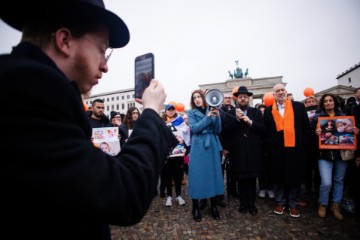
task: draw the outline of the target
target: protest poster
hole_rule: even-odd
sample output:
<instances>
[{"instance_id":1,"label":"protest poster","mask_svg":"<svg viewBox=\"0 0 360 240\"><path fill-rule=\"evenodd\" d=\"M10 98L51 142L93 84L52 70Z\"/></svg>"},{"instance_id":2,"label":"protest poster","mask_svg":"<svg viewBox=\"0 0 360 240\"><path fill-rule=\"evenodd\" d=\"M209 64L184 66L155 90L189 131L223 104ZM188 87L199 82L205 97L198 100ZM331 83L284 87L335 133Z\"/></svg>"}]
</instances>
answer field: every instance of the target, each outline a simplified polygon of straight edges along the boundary
<instances>
[{"instance_id":1,"label":"protest poster","mask_svg":"<svg viewBox=\"0 0 360 240\"><path fill-rule=\"evenodd\" d=\"M333 117L318 117L318 125L321 129L321 133L319 136L319 149L341 149L356 150L356 140L357 142L356 136L354 132L355 121L354 116L337 116Z\"/></svg>"},{"instance_id":2,"label":"protest poster","mask_svg":"<svg viewBox=\"0 0 360 240\"><path fill-rule=\"evenodd\" d=\"M92 134L93 144L97 147L98 147L104 152L108 154L113 156L117 155L120 151L121 150L120 146L119 135L118 127L107 127L103 128L93 128L92 130Z\"/></svg>"}]
</instances>

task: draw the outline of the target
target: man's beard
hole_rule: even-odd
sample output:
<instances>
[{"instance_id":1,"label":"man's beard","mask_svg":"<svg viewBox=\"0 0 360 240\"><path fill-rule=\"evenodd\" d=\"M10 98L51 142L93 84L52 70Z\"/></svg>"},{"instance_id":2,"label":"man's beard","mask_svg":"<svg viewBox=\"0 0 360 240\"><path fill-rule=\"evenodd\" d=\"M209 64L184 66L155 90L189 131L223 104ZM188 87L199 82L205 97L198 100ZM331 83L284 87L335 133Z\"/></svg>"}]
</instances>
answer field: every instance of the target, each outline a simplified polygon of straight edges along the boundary
<instances>
[{"instance_id":1,"label":"man's beard","mask_svg":"<svg viewBox=\"0 0 360 240\"><path fill-rule=\"evenodd\" d=\"M101 119L101 117L105 114L103 113L95 113L94 111L94 116L99 119Z\"/></svg>"},{"instance_id":2,"label":"man's beard","mask_svg":"<svg viewBox=\"0 0 360 240\"><path fill-rule=\"evenodd\" d=\"M239 106L239 108L243 111L247 110L249 106L247 105L249 104L244 103L240 103Z\"/></svg>"}]
</instances>

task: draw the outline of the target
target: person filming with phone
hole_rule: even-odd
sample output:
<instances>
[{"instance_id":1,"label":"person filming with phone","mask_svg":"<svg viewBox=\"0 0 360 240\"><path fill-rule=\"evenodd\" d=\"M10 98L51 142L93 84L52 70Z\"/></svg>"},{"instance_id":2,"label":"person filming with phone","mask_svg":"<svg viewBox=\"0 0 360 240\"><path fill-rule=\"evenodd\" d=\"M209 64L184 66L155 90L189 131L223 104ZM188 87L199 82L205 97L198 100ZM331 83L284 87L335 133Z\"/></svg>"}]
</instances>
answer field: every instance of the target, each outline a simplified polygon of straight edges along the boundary
<instances>
[{"instance_id":1,"label":"person filming with phone","mask_svg":"<svg viewBox=\"0 0 360 240\"><path fill-rule=\"evenodd\" d=\"M160 171L168 149L175 146L177 141L173 134L169 131L159 114L166 97L162 82L152 79L142 98L143 111L137 122L131 136L117 157L110 156L91 143L91 128L88 117L84 109L81 95L89 92L109 70L108 64L109 58L108 50L124 47L130 41L129 29L120 17L106 9L102 0L75 0L53 1L36 0L10 2L1 6L0 15L1 20L22 33L21 42L11 50L11 54L0 55L0 74L5 102L11 116L23 113L22 118L2 119L0 124L7 127L2 130L8 141L1 145L1 151L15 153L8 159L3 161L2 172L2 196L3 203L1 213L4 219L2 235L12 239L111 239L109 225L129 226L138 223L145 215L155 194ZM17 14L21 7L23 13Z\"/></svg>"}]
</instances>

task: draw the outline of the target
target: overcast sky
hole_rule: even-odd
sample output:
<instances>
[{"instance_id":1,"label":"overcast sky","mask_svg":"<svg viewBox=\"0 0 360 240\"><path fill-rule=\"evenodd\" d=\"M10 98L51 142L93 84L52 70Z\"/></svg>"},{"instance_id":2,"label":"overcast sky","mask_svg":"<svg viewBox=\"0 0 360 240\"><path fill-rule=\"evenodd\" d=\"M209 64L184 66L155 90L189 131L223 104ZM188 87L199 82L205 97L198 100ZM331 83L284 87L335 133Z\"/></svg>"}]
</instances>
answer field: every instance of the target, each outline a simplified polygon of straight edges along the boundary
<instances>
[{"instance_id":1,"label":"overcast sky","mask_svg":"<svg viewBox=\"0 0 360 240\"><path fill-rule=\"evenodd\" d=\"M202 84L223 82L229 79L228 70L233 71L236 67L235 61L238 60L239 66L244 70L249 67L249 77L256 78L283 76L283 81L287 83L287 91L293 93L297 101L304 98L303 91L307 86L318 92L338 84L335 77L339 74L360 62L360 0L211 0L105 0L106 7L120 16L129 27L131 38L129 44L125 47L114 51L109 62L109 71L91 93L96 94L130 88L134 88L134 60L136 56L149 52L155 54L155 77L164 83L168 96L166 101L182 102L188 108L192 91ZM20 41L20 33L12 29L0 20L0 53L8 52Z\"/></svg>"}]
</instances>

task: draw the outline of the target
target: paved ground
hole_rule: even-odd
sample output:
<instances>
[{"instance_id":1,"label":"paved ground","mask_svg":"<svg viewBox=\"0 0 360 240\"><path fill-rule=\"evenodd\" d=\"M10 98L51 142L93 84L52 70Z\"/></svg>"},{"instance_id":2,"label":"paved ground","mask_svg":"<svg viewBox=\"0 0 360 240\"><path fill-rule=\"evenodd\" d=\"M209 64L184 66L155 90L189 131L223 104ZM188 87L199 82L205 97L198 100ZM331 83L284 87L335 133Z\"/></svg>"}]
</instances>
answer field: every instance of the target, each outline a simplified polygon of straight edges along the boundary
<instances>
[{"instance_id":1,"label":"paved ground","mask_svg":"<svg viewBox=\"0 0 360 240\"><path fill-rule=\"evenodd\" d=\"M219 208L221 220L214 220L211 216L207 207L202 212L203 218L202 222L196 222L192 219L191 210L191 200L188 198L186 185L183 185L183 197L186 201L186 205L180 207L174 200L172 207L165 207L166 198L155 197L150 209L141 222L131 227L125 227L111 226L112 240L125 239L133 240L138 239L250 239L258 240L267 239L316 239L337 240L341 239L352 240L360 240L360 219L349 213L344 213L344 220L340 221L336 220L329 211L326 218L322 219L317 216L317 212L316 195L311 195L305 196L308 206L300 208L302 215L298 218L291 218L288 211L284 212L284 215L277 215L272 212L275 203L270 199L257 199L258 212L257 216L253 216L248 213L242 214L238 212L239 203L238 199L231 197L227 201L229 205L225 208Z\"/></svg>"}]
</instances>

